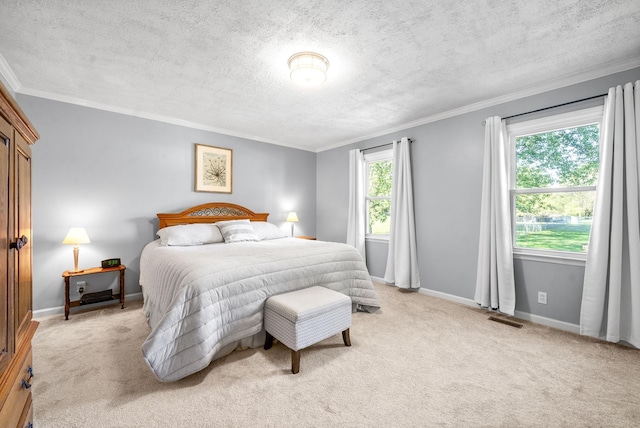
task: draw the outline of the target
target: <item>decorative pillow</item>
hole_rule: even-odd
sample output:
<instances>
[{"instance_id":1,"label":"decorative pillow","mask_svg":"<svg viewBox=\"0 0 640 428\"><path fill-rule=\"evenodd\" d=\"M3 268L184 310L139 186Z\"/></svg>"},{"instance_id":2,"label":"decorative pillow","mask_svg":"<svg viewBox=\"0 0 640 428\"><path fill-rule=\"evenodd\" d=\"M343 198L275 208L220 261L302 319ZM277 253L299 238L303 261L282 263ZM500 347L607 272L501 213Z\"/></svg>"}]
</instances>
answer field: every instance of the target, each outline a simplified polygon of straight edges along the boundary
<instances>
[{"instance_id":1,"label":"decorative pillow","mask_svg":"<svg viewBox=\"0 0 640 428\"><path fill-rule=\"evenodd\" d=\"M249 220L231 220L227 221L222 221L216 223L224 239L225 243L230 243L252 241L260 241L259 237L255 233L251 225Z\"/></svg>"},{"instance_id":2,"label":"decorative pillow","mask_svg":"<svg viewBox=\"0 0 640 428\"><path fill-rule=\"evenodd\" d=\"M170 226L161 229L156 233L160 238L162 246L190 246L224 242L224 238L215 224L197 223L195 224L190 224Z\"/></svg>"},{"instance_id":3,"label":"decorative pillow","mask_svg":"<svg viewBox=\"0 0 640 428\"><path fill-rule=\"evenodd\" d=\"M288 236L281 230L273 224L266 222L251 222L251 225L255 233L260 240L269 240L273 239L284 238Z\"/></svg>"}]
</instances>

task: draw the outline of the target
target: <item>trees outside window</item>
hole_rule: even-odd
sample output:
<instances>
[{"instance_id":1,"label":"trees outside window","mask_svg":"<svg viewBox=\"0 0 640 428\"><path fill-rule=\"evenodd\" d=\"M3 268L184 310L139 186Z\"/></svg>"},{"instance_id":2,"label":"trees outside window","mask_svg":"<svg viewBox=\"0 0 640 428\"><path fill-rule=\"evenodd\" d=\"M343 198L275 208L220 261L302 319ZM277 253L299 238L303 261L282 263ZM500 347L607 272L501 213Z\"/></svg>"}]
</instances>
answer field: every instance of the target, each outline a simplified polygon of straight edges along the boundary
<instances>
[{"instance_id":1,"label":"trees outside window","mask_svg":"<svg viewBox=\"0 0 640 428\"><path fill-rule=\"evenodd\" d=\"M602 112L600 107L507 126L513 155L512 182L512 200L514 227L514 249L526 249L583 253L587 251L595 198L599 163L599 131Z\"/></svg>"},{"instance_id":2,"label":"trees outside window","mask_svg":"<svg viewBox=\"0 0 640 428\"><path fill-rule=\"evenodd\" d=\"M367 210L367 236L385 237L389 235L390 225L390 218L392 179L392 150L386 150L365 155L365 161L366 165L365 170L365 181L367 188L366 200Z\"/></svg>"}]
</instances>

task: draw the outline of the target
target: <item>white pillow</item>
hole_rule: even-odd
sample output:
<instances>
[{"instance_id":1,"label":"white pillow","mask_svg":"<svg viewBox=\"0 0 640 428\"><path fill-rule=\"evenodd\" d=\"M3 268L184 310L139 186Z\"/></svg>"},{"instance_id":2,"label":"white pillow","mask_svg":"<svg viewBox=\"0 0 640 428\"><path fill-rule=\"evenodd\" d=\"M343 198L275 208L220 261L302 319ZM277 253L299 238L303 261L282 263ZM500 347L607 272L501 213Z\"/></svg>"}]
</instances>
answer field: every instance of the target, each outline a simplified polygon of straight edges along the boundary
<instances>
[{"instance_id":1,"label":"white pillow","mask_svg":"<svg viewBox=\"0 0 640 428\"><path fill-rule=\"evenodd\" d=\"M281 230L273 224L266 222L251 222L254 232L260 240L268 240L273 239L284 238L288 236Z\"/></svg>"},{"instance_id":2,"label":"white pillow","mask_svg":"<svg viewBox=\"0 0 640 428\"><path fill-rule=\"evenodd\" d=\"M224 242L224 238L216 225L209 223L197 223L193 224L177 225L163 228L156 233L160 238L162 246L190 246Z\"/></svg>"},{"instance_id":3,"label":"white pillow","mask_svg":"<svg viewBox=\"0 0 640 428\"><path fill-rule=\"evenodd\" d=\"M230 243L252 241L261 241L254 232L249 220L230 220L228 221L222 221L216 223L224 239L224 243Z\"/></svg>"}]
</instances>

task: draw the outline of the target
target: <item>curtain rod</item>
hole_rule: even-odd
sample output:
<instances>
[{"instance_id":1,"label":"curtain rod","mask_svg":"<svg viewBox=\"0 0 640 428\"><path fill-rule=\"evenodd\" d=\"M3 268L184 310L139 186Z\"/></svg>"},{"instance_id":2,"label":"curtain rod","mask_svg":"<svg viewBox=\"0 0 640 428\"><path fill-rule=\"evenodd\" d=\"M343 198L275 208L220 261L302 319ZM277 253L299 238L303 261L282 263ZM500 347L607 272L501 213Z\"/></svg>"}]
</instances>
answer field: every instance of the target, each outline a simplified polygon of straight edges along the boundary
<instances>
[{"instance_id":1,"label":"curtain rod","mask_svg":"<svg viewBox=\"0 0 640 428\"><path fill-rule=\"evenodd\" d=\"M602 94L581 99L560 104L531 111L513 115L506 117L501 119L505 120L525 115L543 111L555 108L573 104L598 98L603 97L608 95L608 93L604 93L606 94Z\"/></svg>"},{"instance_id":2,"label":"curtain rod","mask_svg":"<svg viewBox=\"0 0 640 428\"><path fill-rule=\"evenodd\" d=\"M361 152L378 148L389 146L390 146L394 143L388 143L384 144L372 147L361 149L360 150ZM408 138L409 143L413 143L413 140L410 138Z\"/></svg>"}]
</instances>

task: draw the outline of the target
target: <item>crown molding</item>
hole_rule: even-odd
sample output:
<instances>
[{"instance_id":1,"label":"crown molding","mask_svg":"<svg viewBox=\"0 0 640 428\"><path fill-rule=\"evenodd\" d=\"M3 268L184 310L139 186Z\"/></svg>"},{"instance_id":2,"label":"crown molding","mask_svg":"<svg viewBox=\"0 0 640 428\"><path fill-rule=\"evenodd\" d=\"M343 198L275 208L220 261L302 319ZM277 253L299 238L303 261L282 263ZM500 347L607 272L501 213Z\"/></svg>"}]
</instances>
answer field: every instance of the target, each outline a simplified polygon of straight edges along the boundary
<instances>
[{"instance_id":1,"label":"crown molding","mask_svg":"<svg viewBox=\"0 0 640 428\"><path fill-rule=\"evenodd\" d=\"M156 121L179 126L216 133L229 136L240 138L302 150L314 152L316 150L306 147L298 146L274 140L266 139L258 136L247 134L194 122L157 114L100 103L77 98L23 87L19 92L20 94L32 96L81 106L150 120Z\"/></svg>"},{"instance_id":2,"label":"crown molding","mask_svg":"<svg viewBox=\"0 0 640 428\"><path fill-rule=\"evenodd\" d=\"M175 125L212 132L235 137L317 153L405 130L415 127L520 99L569 86L635 68L640 67L640 57L637 57L583 70L573 73L569 73L523 89L479 102L443 112L372 133L359 136L333 144L317 148L309 148L216 127L166 116L149 113L47 92L23 87L2 55L0 53L0 72L15 93L33 96L126 115L162 122Z\"/></svg>"},{"instance_id":3,"label":"crown molding","mask_svg":"<svg viewBox=\"0 0 640 428\"><path fill-rule=\"evenodd\" d=\"M483 109L535 95L569 86L635 68L640 67L640 56L606 65L582 70L578 72L566 74L517 91L447 111L373 133L354 138L317 149L316 152L320 152L378 137L405 130L422 125Z\"/></svg>"},{"instance_id":4,"label":"crown molding","mask_svg":"<svg viewBox=\"0 0 640 428\"><path fill-rule=\"evenodd\" d=\"M22 86L11 68L0 52L0 74L5 80L8 84L14 93L18 92L22 87Z\"/></svg>"}]
</instances>

